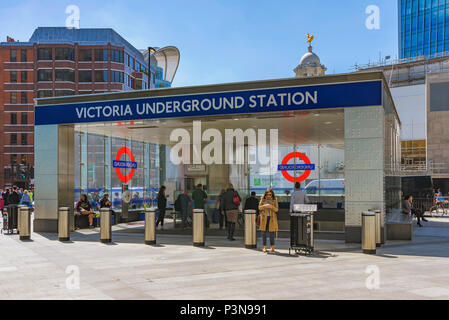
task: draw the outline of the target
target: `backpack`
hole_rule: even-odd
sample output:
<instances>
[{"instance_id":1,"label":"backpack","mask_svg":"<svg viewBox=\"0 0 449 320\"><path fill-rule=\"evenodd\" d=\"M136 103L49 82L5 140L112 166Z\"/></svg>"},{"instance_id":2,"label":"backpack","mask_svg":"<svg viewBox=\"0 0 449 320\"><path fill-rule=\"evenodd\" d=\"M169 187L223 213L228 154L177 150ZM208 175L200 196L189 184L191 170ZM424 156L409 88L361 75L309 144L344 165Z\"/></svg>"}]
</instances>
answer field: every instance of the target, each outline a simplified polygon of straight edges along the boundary
<instances>
[{"instance_id":1,"label":"backpack","mask_svg":"<svg viewBox=\"0 0 449 320\"><path fill-rule=\"evenodd\" d=\"M234 191L233 202L236 206L240 206L240 201L237 191Z\"/></svg>"},{"instance_id":2,"label":"backpack","mask_svg":"<svg viewBox=\"0 0 449 320\"><path fill-rule=\"evenodd\" d=\"M177 211L180 212L182 208L181 207L181 194L176 200L174 204L174 208L176 212Z\"/></svg>"}]
</instances>

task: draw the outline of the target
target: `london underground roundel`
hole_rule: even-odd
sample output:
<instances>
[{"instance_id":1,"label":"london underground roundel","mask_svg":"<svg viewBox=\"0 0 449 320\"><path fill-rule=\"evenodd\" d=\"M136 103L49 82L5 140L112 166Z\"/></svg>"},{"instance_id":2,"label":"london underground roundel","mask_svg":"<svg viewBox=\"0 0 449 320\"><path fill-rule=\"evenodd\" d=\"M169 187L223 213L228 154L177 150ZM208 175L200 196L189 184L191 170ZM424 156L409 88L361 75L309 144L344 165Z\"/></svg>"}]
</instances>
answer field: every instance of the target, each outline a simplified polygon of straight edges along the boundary
<instances>
[{"instance_id":1,"label":"london underground roundel","mask_svg":"<svg viewBox=\"0 0 449 320\"><path fill-rule=\"evenodd\" d=\"M137 168L137 162L135 162L135 158L133 154L130 149L126 147L123 147L118 150L115 160L113 162L113 167L115 168L118 178L124 183L128 183L133 177ZM121 169L131 169L127 175L122 174ZM123 155L125 155L132 161L122 161L121 159Z\"/></svg>"},{"instance_id":2,"label":"london underground roundel","mask_svg":"<svg viewBox=\"0 0 449 320\"><path fill-rule=\"evenodd\" d=\"M281 163L278 167L285 179L293 183L305 181L310 175L312 170L315 170L315 164L312 164L309 158L305 154L298 152L294 152L289 154L283 159ZM288 164L288 162L294 158L298 158L304 162L303 164ZM304 172L301 176L297 177L292 176L288 171L301 171L304 170Z\"/></svg>"}]
</instances>

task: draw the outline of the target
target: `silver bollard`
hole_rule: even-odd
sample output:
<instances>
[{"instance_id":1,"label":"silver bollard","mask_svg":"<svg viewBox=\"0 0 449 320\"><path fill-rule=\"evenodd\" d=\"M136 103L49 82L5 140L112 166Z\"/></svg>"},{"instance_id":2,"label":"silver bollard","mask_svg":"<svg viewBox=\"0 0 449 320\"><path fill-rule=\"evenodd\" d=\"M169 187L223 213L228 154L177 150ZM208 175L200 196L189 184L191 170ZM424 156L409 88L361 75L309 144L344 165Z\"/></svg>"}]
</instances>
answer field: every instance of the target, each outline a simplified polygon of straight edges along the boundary
<instances>
[{"instance_id":1,"label":"silver bollard","mask_svg":"<svg viewBox=\"0 0 449 320\"><path fill-rule=\"evenodd\" d=\"M204 217L204 209L194 209L193 214L193 245L199 247L205 246L205 238L204 234L205 230L204 225L205 222Z\"/></svg>"},{"instance_id":2,"label":"silver bollard","mask_svg":"<svg viewBox=\"0 0 449 320\"><path fill-rule=\"evenodd\" d=\"M156 244L156 230L155 226L156 220L156 212L157 208L146 208L145 211L145 244L149 245L153 245Z\"/></svg>"},{"instance_id":3,"label":"silver bollard","mask_svg":"<svg viewBox=\"0 0 449 320\"><path fill-rule=\"evenodd\" d=\"M362 214L362 247L363 253L368 254L376 254L376 234L375 236L376 230L375 213L370 211L364 211Z\"/></svg>"},{"instance_id":4,"label":"silver bollard","mask_svg":"<svg viewBox=\"0 0 449 320\"><path fill-rule=\"evenodd\" d=\"M256 215L257 211L255 210L245 210L244 215L245 213L245 247L248 249L252 249L257 248L256 226Z\"/></svg>"},{"instance_id":5,"label":"silver bollard","mask_svg":"<svg viewBox=\"0 0 449 320\"><path fill-rule=\"evenodd\" d=\"M108 243L112 242L112 232L111 219L112 215L111 210L110 208L102 208L100 211L100 241L103 243Z\"/></svg>"},{"instance_id":6,"label":"silver bollard","mask_svg":"<svg viewBox=\"0 0 449 320\"><path fill-rule=\"evenodd\" d=\"M20 240L30 240L31 238L31 223L30 208L25 206L21 206L20 208L19 206L18 222L18 226L20 238Z\"/></svg>"},{"instance_id":7,"label":"silver bollard","mask_svg":"<svg viewBox=\"0 0 449 320\"><path fill-rule=\"evenodd\" d=\"M58 237L59 241L63 242L66 241L70 241L70 208L66 207L60 207L58 213Z\"/></svg>"},{"instance_id":8,"label":"silver bollard","mask_svg":"<svg viewBox=\"0 0 449 320\"><path fill-rule=\"evenodd\" d=\"M376 247L381 247L382 240L381 239L381 210L374 210L375 216L375 231Z\"/></svg>"}]
</instances>

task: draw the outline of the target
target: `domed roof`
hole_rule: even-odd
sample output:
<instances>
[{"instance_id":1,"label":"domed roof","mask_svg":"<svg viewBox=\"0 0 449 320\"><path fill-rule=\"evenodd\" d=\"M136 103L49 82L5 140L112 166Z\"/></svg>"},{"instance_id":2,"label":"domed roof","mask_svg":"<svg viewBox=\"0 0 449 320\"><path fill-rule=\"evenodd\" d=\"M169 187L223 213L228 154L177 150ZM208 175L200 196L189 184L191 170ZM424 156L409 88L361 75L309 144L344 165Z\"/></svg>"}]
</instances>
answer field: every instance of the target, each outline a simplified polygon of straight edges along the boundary
<instances>
[{"instance_id":1,"label":"domed roof","mask_svg":"<svg viewBox=\"0 0 449 320\"><path fill-rule=\"evenodd\" d=\"M312 47L310 46L308 47L309 51L309 52L304 55L301 59L300 64L301 67L320 67L321 65L320 59L316 54L312 52Z\"/></svg>"}]
</instances>

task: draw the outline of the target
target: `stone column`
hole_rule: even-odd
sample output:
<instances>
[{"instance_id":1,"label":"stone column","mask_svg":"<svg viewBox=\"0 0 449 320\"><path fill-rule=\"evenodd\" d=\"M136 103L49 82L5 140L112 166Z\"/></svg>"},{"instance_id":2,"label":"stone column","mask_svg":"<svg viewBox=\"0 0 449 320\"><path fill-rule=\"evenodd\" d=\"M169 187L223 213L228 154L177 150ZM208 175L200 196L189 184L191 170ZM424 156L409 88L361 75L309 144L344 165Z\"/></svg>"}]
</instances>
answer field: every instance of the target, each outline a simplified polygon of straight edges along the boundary
<instances>
[{"instance_id":1,"label":"stone column","mask_svg":"<svg viewBox=\"0 0 449 320\"><path fill-rule=\"evenodd\" d=\"M48 125L44 126L35 126L35 209L34 232L57 232L58 207L65 207L73 208L74 204L74 125Z\"/></svg>"},{"instance_id":2,"label":"stone column","mask_svg":"<svg viewBox=\"0 0 449 320\"><path fill-rule=\"evenodd\" d=\"M345 236L346 242L361 243L361 218L362 212L371 209L379 209L384 214L384 127L384 110L382 106L375 106L373 107L345 108L345 191L346 196L345 213Z\"/></svg>"}]
</instances>

